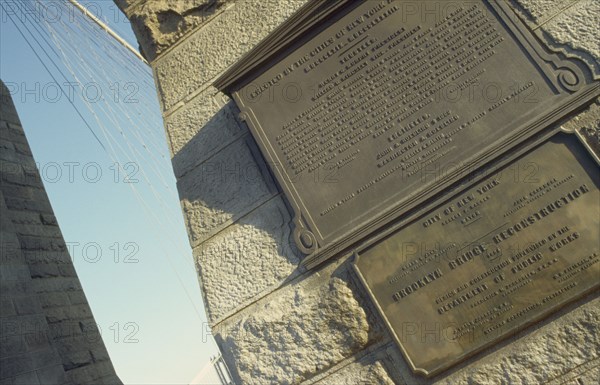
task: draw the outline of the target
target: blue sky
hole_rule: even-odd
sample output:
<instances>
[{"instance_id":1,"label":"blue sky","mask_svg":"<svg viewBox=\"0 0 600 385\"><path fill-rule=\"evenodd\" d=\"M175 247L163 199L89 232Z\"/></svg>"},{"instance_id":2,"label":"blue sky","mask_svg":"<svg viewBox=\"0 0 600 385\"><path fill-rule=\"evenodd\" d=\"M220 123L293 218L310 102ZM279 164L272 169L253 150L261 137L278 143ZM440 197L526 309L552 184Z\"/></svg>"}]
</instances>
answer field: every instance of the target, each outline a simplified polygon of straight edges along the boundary
<instances>
[{"instance_id":1,"label":"blue sky","mask_svg":"<svg viewBox=\"0 0 600 385\"><path fill-rule=\"evenodd\" d=\"M151 135L144 133L151 149L130 165L126 159L112 157L102 148L64 95L55 94L55 83L3 11L0 28L0 77L13 91L13 98L65 239L70 248L75 266L118 374L128 384L166 384L189 383L217 351L206 321L195 269L177 196L155 93L139 94L139 100L147 104L133 103L126 106L134 119L143 115L135 110L143 107L154 109ZM95 13L133 46L138 47L128 22L110 0L80 1ZM76 104L88 122L93 122L93 117L81 103ZM164 181L157 178L150 166L167 176ZM122 99L129 91L122 84L118 91ZM134 185L125 177L131 173ZM95 134L106 144L96 129ZM144 209L140 199L149 208Z\"/></svg>"}]
</instances>

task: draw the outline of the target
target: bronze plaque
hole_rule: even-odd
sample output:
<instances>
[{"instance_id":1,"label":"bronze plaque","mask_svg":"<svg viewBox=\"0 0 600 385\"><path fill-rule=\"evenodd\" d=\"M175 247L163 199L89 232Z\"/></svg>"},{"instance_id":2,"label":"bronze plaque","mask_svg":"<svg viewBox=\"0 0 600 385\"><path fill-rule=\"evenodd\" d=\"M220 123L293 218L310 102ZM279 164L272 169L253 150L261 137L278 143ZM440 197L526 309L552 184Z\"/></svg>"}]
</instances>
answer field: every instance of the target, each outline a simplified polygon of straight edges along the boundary
<instances>
[{"instance_id":1,"label":"bronze plaque","mask_svg":"<svg viewBox=\"0 0 600 385\"><path fill-rule=\"evenodd\" d=\"M447 200L393 234L357 253L355 268L371 295L412 369L427 376L437 373L485 347L552 312L566 303L600 286L600 170L596 159L574 135L558 134L548 141Z\"/></svg>"},{"instance_id":2,"label":"bronze plaque","mask_svg":"<svg viewBox=\"0 0 600 385\"><path fill-rule=\"evenodd\" d=\"M585 64L543 46L518 19L506 1L379 1L347 2L314 2L298 16L294 16L244 60L247 69L241 63L216 83L218 87L232 94L295 213L294 239L301 250L309 255L302 263L312 267L389 223L462 177L600 94L600 85ZM308 24L300 18L309 13L312 26L294 40L296 30ZM284 46L279 55L264 62L261 57ZM444 168L443 176L434 179L426 176ZM286 46L282 41L295 42Z\"/></svg>"}]
</instances>

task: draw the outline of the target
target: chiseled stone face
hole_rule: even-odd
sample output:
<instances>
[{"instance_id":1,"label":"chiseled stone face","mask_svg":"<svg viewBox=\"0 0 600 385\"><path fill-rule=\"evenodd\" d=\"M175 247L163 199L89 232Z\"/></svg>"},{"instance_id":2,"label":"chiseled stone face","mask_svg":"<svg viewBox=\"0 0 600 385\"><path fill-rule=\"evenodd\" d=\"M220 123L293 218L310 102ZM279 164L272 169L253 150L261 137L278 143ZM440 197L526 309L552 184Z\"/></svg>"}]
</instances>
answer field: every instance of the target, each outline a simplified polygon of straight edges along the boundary
<instances>
[{"instance_id":1,"label":"chiseled stone face","mask_svg":"<svg viewBox=\"0 0 600 385\"><path fill-rule=\"evenodd\" d=\"M548 0L516 0L517 5L516 9L537 33L545 39L549 39L555 48L564 48L577 51L586 63L595 69L596 73L600 76L600 47L597 27L600 23L600 2L596 0L560 1Z\"/></svg>"},{"instance_id":2,"label":"chiseled stone face","mask_svg":"<svg viewBox=\"0 0 600 385\"><path fill-rule=\"evenodd\" d=\"M594 0L583 0L562 12L553 19L541 27L553 40L560 44L576 50L582 50L586 53L590 53L592 57L584 57L585 61L594 68L598 76L600 76L600 38L598 30L598 25L600 25L600 1Z\"/></svg>"},{"instance_id":3,"label":"chiseled stone face","mask_svg":"<svg viewBox=\"0 0 600 385\"><path fill-rule=\"evenodd\" d=\"M522 9L530 21L536 24L539 24L552 15L558 12L568 4L567 2L558 1L552 0L516 0L516 3L520 5Z\"/></svg>"},{"instance_id":4,"label":"chiseled stone face","mask_svg":"<svg viewBox=\"0 0 600 385\"><path fill-rule=\"evenodd\" d=\"M266 170L255 161L245 138L241 138L228 146L211 158L207 160L179 179L177 184L180 198L188 227L188 232L192 246L196 246L227 226L233 220L238 219L263 203L275 194L273 183L262 176Z\"/></svg>"},{"instance_id":5,"label":"chiseled stone face","mask_svg":"<svg viewBox=\"0 0 600 385\"><path fill-rule=\"evenodd\" d=\"M159 95L164 111L168 111L195 91L207 86L213 79L233 64L302 5L305 0L268 0L266 1L244 1L236 2L232 7L225 10L217 17L203 27L192 34L166 55L156 60L153 65L160 90Z\"/></svg>"},{"instance_id":6,"label":"chiseled stone face","mask_svg":"<svg viewBox=\"0 0 600 385\"><path fill-rule=\"evenodd\" d=\"M587 363L597 367L600 357L600 299L596 298L583 306L522 338L515 340L510 344L482 359L474 362L437 383L447 385L451 385L467 383L478 384L544 384L569 374L569 372ZM567 377L557 383L579 384L574 378L572 382L568 382ZM580 375L586 378L590 373Z\"/></svg>"},{"instance_id":7,"label":"chiseled stone face","mask_svg":"<svg viewBox=\"0 0 600 385\"><path fill-rule=\"evenodd\" d=\"M347 357L359 351L367 344L369 327L366 314L346 282L338 278L333 278L328 282L320 283L318 277L313 276L290 287L283 288L274 296L258 303L230 320L226 320L216 328L219 333L217 339L226 357L234 366L243 384L298 384L315 374L325 370Z\"/></svg>"},{"instance_id":8,"label":"chiseled stone face","mask_svg":"<svg viewBox=\"0 0 600 385\"><path fill-rule=\"evenodd\" d=\"M205 305L209 320L214 323L265 291L294 274L299 261L298 252L290 246L290 217L282 198L278 197L271 200L250 214L195 249L194 253L205 299Z\"/></svg>"},{"instance_id":9,"label":"chiseled stone face","mask_svg":"<svg viewBox=\"0 0 600 385\"><path fill-rule=\"evenodd\" d=\"M142 0L114 0L117 5L130 19L133 25L136 36L144 54L148 60L153 60L159 54L183 37L186 33L204 23L228 3L234 0L152 0L148 1Z\"/></svg>"},{"instance_id":10,"label":"chiseled stone face","mask_svg":"<svg viewBox=\"0 0 600 385\"><path fill-rule=\"evenodd\" d=\"M248 133L247 129L237 118L238 110L233 101L229 101L223 94L217 93L215 89L211 87L195 97L183 107L172 114L164 118L172 156L173 169L178 179L195 167L213 156L242 135Z\"/></svg>"},{"instance_id":11,"label":"chiseled stone face","mask_svg":"<svg viewBox=\"0 0 600 385\"><path fill-rule=\"evenodd\" d=\"M379 360L373 363L367 363L359 362L353 363L335 372L321 381L315 383L315 385L360 385L364 384L395 385L395 383L390 377L385 367Z\"/></svg>"}]
</instances>

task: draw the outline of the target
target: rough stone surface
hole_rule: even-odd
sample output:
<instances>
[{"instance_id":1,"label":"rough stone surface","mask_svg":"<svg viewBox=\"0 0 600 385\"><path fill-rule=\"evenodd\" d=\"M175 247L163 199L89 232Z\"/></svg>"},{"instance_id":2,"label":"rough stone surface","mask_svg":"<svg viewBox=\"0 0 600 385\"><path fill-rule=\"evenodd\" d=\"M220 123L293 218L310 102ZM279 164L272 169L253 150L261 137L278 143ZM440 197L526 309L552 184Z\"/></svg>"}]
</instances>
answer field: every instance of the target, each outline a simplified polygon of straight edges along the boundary
<instances>
[{"instance_id":1,"label":"rough stone surface","mask_svg":"<svg viewBox=\"0 0 600 385\"><path fill-rule=\"evenodd\" d=\"M315 383L315 385L365 385L369 384L388 385L395 385L395 383L390 377L385 367L379 360L373 363L367 362L361 362L353 363L343 368L322 380Z\"/></svg>"},{"instance_id":2,"label":"rough stone surface","mask_svg":"<svg viewBox=\"0 0 600 385\"><path fill-rule=\"evenodd\" d=\"M148 60L154 60L156 56L182 38L185 34L206 22L225 5L234 0L152 0L148 1L124 0L115 0L116 4L123 10L133 24L133 28L143 54Z\"/></svg>"},{"instance_id":3,"label":"rough stone surface","mask_svg":"<svg viewBox=\"0 0 600 385\"><path fill-rule=\"evenodd\" d=\"M318 276L281 289L278 294L260 302L230 320L225 321L216 328L219 333L217 338L229 364L233 364L242 384L297 384L317 373L325 370L338 362L360 350L368 344L369 328L366 315L347 283L338 278L332 278L324 283L318 282Z\"/></svg>"},{"instance_id":4,"label":"rough stone surface","mask_svg":"<svg viewBox=\"0 0 600 385\"><path fill-rule=\"evenodd\" d=\"M582 50L584 54L590 54L591 56L584 56L585 61L595 69L597 75L600 76L600 34L599 30L600 20L600 1L596 0L581 0L571 7L567 9L541 27L552 40L573 50Z\"/></svg>"},{"instance_id":5,"label":"rough stone surface","mask_svg":"<svg viewBox=\"0 0 600 385\"><path fill-rule=\"evenodd\" d=\"M291 0L287 1L273 0L265 1L242 1L227 9L209 23L191 35L166 56L158 59L153 65L159 88L159 95L164 111L168 111L178 103L209 82L235 62L282 22L305 2L304 0Z\"/></svg>"},{"instance_id":6,"label":"rough stone surface","mask_svg":"<svg viewBox=\"0 0 600 385\"><path fill-rule=\"evenodd\" d=\"M538 25L559 12L564 8L579 0L567 0L563 1L549 0L509 0L514 4L516 4L519 11L532 23L537 26Z\"/></svg>"},{"instance_id":7,"label":"rough stone surface","mask_svg":"<svg viewBox=\"0 0 600 385\"><path fill-rule=\"evenodd\" d=\"M183 107L165 118L165 123L170 144L174 171L177 178L179 178L191 169L209 158L248 131L237 119L238 110L233 101L229 101L223 94L218 93L213 87L209 87L206 91L202 92Z\"/></svg>"},{"instance_id":8,"label":"rough stone surface","mask_svg":"<svg viewBox=\"0 0 600 385\"><path fill-rule=\"evenodd\" d=\"M439 382L436 384L453 385L461 383L482 384L543 384L563 375L576 368L591 361L599 360L600 354L600 299L596 298L591 302L536 331L515 341L511 344L468 366Z\"/></svg>"},{"instance_id":9,"label":"rough stone surface","mask_svg":"<svg viewBox=\"0 0 600 385\"><path fill-rule=\"evenodd\" d=\"M265 179L264 175L268 175L264 165L259 165L255 160L246 138L241 138L195 168L180 179L177 184L192 246L198 245L231 223L266 201L276 193L272 182Z\"/></svg>"},{"instance_id":10,"label":"rough stone surface","mask_svg":"<svg viewBox=\"0 0 600 385\"><path fill-rule=\"evenodd\" d=\"M548 385L557 385L572 384L576 385L587 384L594 384L599 382L600 376L600 363L599 359L594 361L591 361L581 367L571 371L553 380L548 382Z\"/></svg>"},{"instance_id":11,"label":"rough stone surface","mask_svg":"<svg viewBox=\"0 0 600 385\"><path fill-rule=\"evenodd\" d=\"M205 299L205 305L209 320L214 323L260 293L280 283L294 273L299 261L299 253L290 246L290 217L281 197L276 197L222 232L212 238L195 249L194 253Z\"/></svg>"},{"instance_id":12,"label":"rough stone surface","mask_svg":"<svg viewBox=\"0 0 600 385\"><path fill-rule=\"evenodd\" d=\"M597 27L600 23L600 2L596 0L573 0L565 1L543 0L512 0L515 9L529 25L542 39L547 41L555 48L563 48L570 54L574 54L581 57L587 64L595 70L597 76L600 76L600 47Z\"/></svg>"}]
</instances>

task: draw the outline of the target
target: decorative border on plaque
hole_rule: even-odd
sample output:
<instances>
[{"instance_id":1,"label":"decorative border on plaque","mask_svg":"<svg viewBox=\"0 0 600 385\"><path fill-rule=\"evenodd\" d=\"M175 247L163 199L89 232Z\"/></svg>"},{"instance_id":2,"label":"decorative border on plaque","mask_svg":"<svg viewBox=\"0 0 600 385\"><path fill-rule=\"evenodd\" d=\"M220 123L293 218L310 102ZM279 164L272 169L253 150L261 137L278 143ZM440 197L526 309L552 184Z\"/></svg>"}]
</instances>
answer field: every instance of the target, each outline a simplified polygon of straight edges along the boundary
<instances>
[{"instance_id":1,"label":"decorative border on plaque","mask_svg":"<svg viewBox=\"0 0 600 385\"><path fill-rule=\"evenodd\" d=\"M521 47L539 73L545 77L556 93L564 95L563 99L552 103L533 120L511 131L507 136L463 161L463 165L454 169L434 184L422 186L411 194L393 204L382 213L369 217L358 226L346 231L340 235L322 234L284 167L284 160L279 158L266 131L257 118L251 106L244 103L240 87L244 82L244 71L256 77L259 70L251 65L230 70L217 84L221 89L231 93L260 148L294 212L294 239L299 249L307 255L301 264L308 268L313 268L331 257L344 251L395 220L437 194L474 170L493 160L565 116L585 106L600 95L600 81L596 81L591 69L579 58L567 56L564 52L546 47L523 23L506 2L499 0L488 0L484 2L507 32ZM337 9L346 9L347 2L338 2L336 6L326 11L323 19L311 19L309 24L317 29L324 23L332 18ZM296 47L303 42L300 35L295 34L291 40ZM287 42L283 51L289 53L292 42ZM294 25L301 25L302 21L295 17ZM265 61L261 60L261 66L265 66Z\"/></svg>"}]
</instances>

